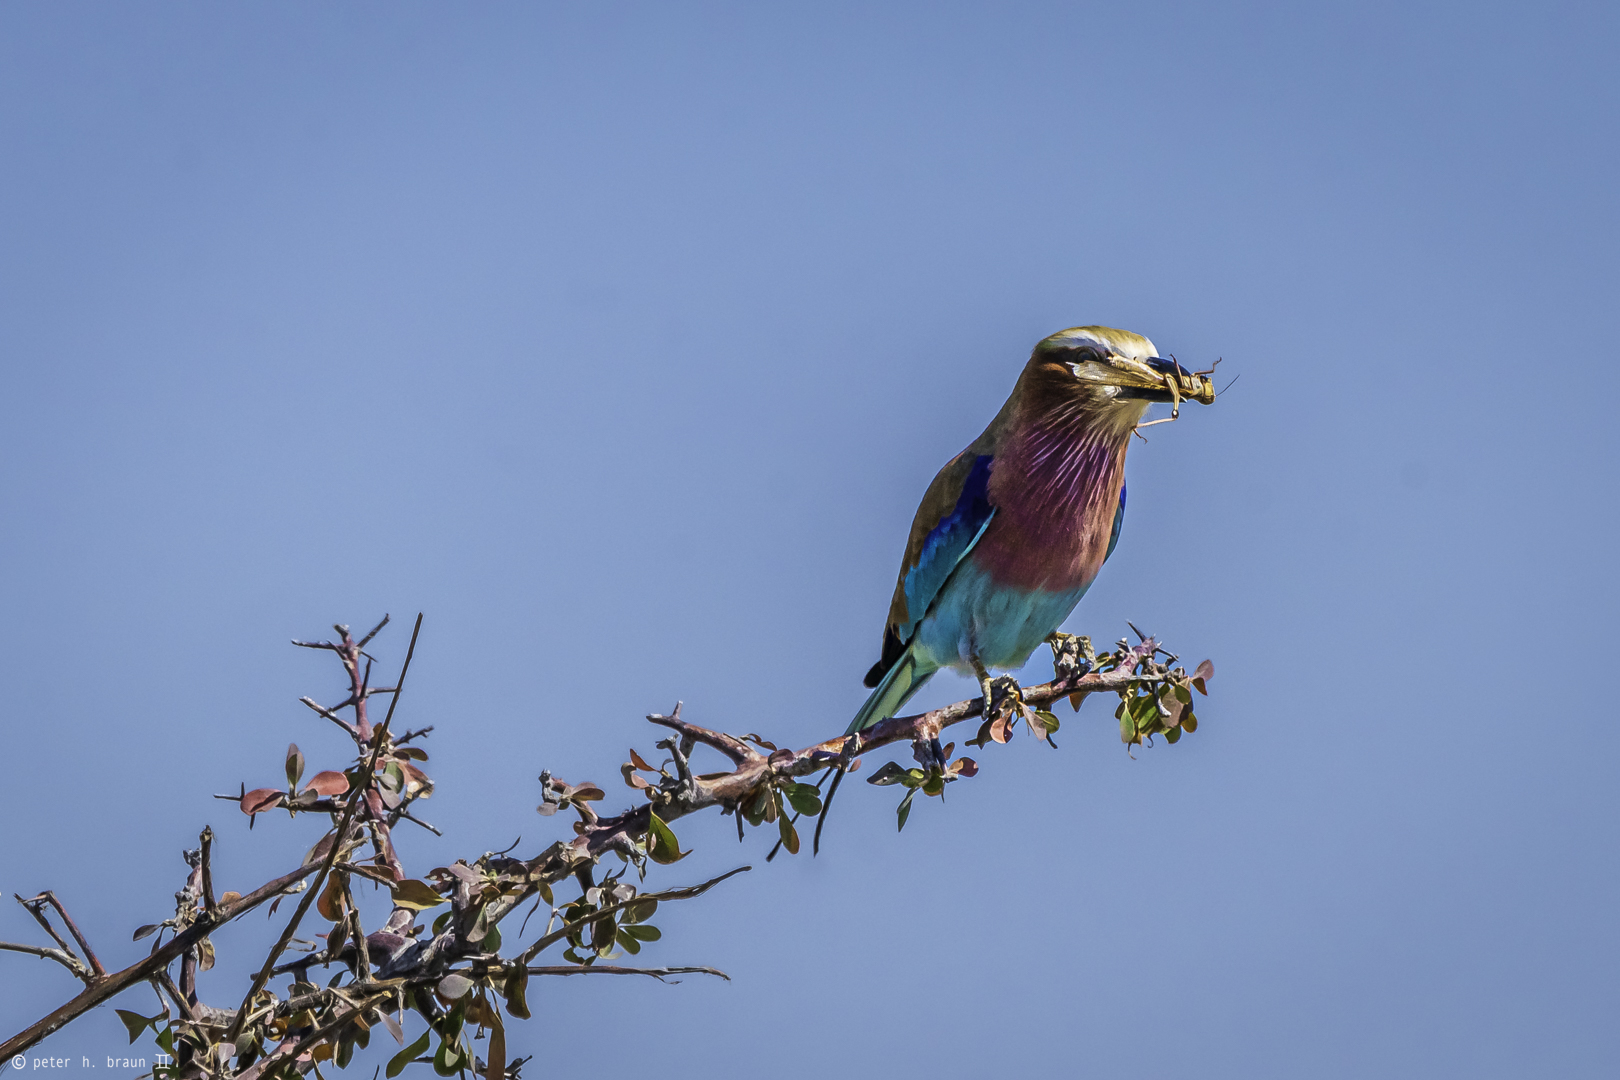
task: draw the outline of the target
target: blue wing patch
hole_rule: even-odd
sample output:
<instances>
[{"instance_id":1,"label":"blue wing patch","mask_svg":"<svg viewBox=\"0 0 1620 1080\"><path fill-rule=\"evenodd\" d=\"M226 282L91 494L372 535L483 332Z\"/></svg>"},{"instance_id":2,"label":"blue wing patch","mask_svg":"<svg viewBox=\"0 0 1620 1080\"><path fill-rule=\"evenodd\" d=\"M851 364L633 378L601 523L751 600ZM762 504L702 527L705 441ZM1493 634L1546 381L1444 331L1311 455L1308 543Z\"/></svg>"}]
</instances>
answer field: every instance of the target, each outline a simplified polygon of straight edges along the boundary
<instances>
[{"instance_id":1,"label":"blue wing patch","mask_svg":"<svg viewBox=\"0 0 1620 1080\"><path fill-rule=\"evenodd\" d=\"M947 579L960 561L972 550L995 513L987 492L992 456L982 455L976 458L954 509L925 537L917 564L905 575L904 588L908 614L912 617L909 625L897 628L901 641L908 641Z\"/></svg>"},{"instance_id":2,"label":"blue wing patch","mask_svg":"<svg viewBox=\"0 0 1620 1080\"><path fill-rule=\"evenodd\" d=\"M1122 480L1119 502L1113 521L1110 538L1105 556L1104 563L1113 554L1120 537L1126 504L1126 486Z\"/></svg>"}]
</instances>

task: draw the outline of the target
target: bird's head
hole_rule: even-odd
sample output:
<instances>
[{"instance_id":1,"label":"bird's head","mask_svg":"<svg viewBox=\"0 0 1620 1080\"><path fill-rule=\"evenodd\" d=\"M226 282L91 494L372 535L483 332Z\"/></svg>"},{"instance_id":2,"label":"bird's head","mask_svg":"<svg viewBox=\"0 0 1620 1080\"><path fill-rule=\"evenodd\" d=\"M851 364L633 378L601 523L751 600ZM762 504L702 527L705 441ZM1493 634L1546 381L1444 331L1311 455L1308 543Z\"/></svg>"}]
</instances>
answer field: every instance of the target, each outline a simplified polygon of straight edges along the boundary
<instances>
[{"instance_id":1,"label":"bird's head","mask_svg":"<svg viewBox=\"0 0 1620 1080\"><path fill-rule=\"evenodd\" d=\"M1178 409L1183 399L1211 405L1216 395L1207 373L1190 373L1175 360L1160 357L1150 339L1125 331L1097 325L1065 329L1038 342L1031 359L1030 368L1043 374L1048 385L1061 385L1101 406L1114 403L1128 407L1138 417L1149 402L1171 402Z\"/></svg>"}]
</instances>

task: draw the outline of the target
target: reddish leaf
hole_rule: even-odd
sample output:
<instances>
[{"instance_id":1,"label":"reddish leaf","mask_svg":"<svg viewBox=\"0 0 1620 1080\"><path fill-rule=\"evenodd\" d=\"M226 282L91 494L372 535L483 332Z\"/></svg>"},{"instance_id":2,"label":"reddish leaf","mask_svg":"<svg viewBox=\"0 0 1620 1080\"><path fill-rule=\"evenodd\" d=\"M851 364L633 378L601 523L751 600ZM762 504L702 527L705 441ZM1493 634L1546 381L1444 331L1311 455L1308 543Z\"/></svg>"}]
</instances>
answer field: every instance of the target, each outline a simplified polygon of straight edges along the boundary
<instances>
[{"instance_id":1,"label":"reddish leaf","mask_svg":"<svg viewBox=\"0 0 1620 1080\"><path fill-rule=\"evenodd\" d=\"M1073 710L1077 712L1090 691L1080 691L1069 695L1069 701Z\"/></svg>"},{"instance_id":2,"label":"reddish leaf","mask_svg":"<svg viewBox=\"0 0 1620 1080\"><path fill-rule=\"evenodd\" d=\"M1006 744L1011 739L1012 721L1010 717L1002 716L991 723L990 738L999 744Z\"/></svg>"},{"instance_id":3,"label":"reddish leaf","mask_svg":"<svg viewBox=\"0 0 1620 1080\"><path fill-rule=\"evenodd\" d=\"M321 916L332 922L337 922L342 918L347 906L347 902L343 895L348 876L339 871L334 871L330 876L325 887L316 902L316 909Z\"/></svg>"},{"instance_id":4,"label":"reddish leaf","mask_svg":"<svg viewBox=\"0 0 1620 1080\"><path fill-rule=\"evenodd\" d=\"M265 788L252 790L241 797L240 808L242 812L251 815L274 808L280 805L286 795L282 790Z\"/></svg>"},{"instance_id":5,"label":"reddish leaf","mask_svg":"<svg viewBox=\"0 0 1620 1080\"><path fill-rule=\"evenodd\" d=\"M958 775L966 777L972 777L976 775L978 771L978 767L974 759L963 757L957 760L953 765L953 771Z\"/></svg>"},{"instance_id":6,"label":"reddish leaf","mask_svg":"<svg viewBox=\"0 0 1620 1080\"><path fill-rule=\"evenodd\" d=\"M851 762L846 771L850 773L857 772L861 767L863 758L857 757Z\"/></svg>"},{"instance_id":7,"label":"reddish leaf","mask_svg":"<svg viewBox=\"0 0 1620 1080\"><path fill-rule=\"evenodd\" d=\"M430 798L434 784L430 778L419 769L409 763L401 762L400 767L406 778L408 791L413 791L417 788L421 789L420 798Z\"/></svg>"},{"instance_id":8,"label":"reddish leaf","mask_svg":"<svg viewBox=\"0 0 1620 1080\"><path fill-rule=\"evenodd\" d=\"M306 853L302 865L308 866L323 861L331 850L336 837L336 830L329 832Z\"/></svg>"},{"instance_id":9,"label":"reddish leaf","mask_svg":"<svg viewBox=\"0 0 1620 1080\"><path fill-rule=\"evenodd\" d=\"M220 905L229 905L241 899L241 893L231 890L223 893L219 898Z\"/></svg>"},{"instance_id":10,"label":"reddish leaf","mask_svg":"<svg viewBox=\"0 0 1620 1080\"><path fill-rule=\"evenodd\" d=\"M569 795L574 801L591 801L605 799L605 793L594 784L586 783L573 790Z\"/></svg>"},{"instance_id":11,"label":"reddish leaf","mask_svg":"<svg viewBox=\"0 0 1620 1080\"><path fill-rule=\"evenodd\" d=\"M647 771L657 771L642 759L640 755L633 748L629 750L632 762L636 769Z\"/></svg>"},{"instance_id":12,"label":"reddish leaf","mask_svg":"<svg viewBox=\"0 0 1620 1080\"><path fill-rule=\"evenodd\" d=\"M306 786L306 791L312 791L319 795L328 797L346 793L349 787L349 779L344 773L336 771L323 771L316 774Z\"/></svg>"},{"instance_id":13,"label":"reddish leaf","mask_svg":"<svg viewBox=\"0 0 1620 1080\"><path fill-rule=\"evenodd\" d=\"M1202 694L1208 695L1205 683L1214 677L1214 669L1212 662L1206 659L1197 666L1192 678L1192 685Z\"/></svg>"}]
</instances>

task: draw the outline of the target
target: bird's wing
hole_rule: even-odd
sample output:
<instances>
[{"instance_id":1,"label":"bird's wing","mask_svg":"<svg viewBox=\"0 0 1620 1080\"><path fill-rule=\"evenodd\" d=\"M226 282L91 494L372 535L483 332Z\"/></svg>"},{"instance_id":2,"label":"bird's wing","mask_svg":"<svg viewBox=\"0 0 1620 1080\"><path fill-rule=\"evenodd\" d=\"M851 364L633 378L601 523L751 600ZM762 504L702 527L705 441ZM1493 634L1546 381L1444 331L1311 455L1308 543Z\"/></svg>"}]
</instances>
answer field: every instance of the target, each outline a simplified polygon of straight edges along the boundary
<instances>
[{"instance_id":1,"label":"bird's wing","mask_svg":"<svg viewBox=\"0 0 1620 1080\"><path fill-rule=\"evenodd\" d=\"M915 516L885 630L882 657L867 676L867 685L875 686L903 653L918 625L954 568L972 549L995 513L987 492L992 455L978 454L972 446L945 466L930 485Z\"/></svg>"}]
</instances>

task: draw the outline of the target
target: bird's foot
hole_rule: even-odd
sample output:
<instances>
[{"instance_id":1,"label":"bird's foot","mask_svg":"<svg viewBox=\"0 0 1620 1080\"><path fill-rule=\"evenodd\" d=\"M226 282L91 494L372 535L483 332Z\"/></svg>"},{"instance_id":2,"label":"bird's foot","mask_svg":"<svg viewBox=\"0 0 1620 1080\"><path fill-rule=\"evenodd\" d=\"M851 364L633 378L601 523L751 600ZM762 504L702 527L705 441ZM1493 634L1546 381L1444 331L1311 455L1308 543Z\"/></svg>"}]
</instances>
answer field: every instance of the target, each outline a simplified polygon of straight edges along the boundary
<instances>
[{"instance_id":1,"label":"bird's foot","mask_svg":"<svg viewBox=\"0 0 1620 1080\"><path fill-rule=\"evenodd\" d=\"M1059 679L1083 676L1095 669L1096 655L1089 636L1053 632L1045 639L1053 651L1054 674Z\"/></svg>"},{"instance_id":2,"label":"bird's foot","mask_svg":"<svg viewBox=\"0 0 1620 1080\"><path fill-rule=\"evenodd\" d=\"M975 658L972 663L980 687L983 704L981 715L989 720L1004 712L1016 716L1024 711L1021 687L1011 675L992 678L985 666Z\"/></svg>"},{"instance_id":3,"label":"bird's foot","mask_svg":"<svg viewBox=\"0 0 1620 1080\"><path fill-rule=\"evenodd\" d=\"M1005 715L1016 717L1026 711L1026 706L1022 696L1022 688L1011 675L1003 675L991 680L992 710L993 715Z\"/></svg>"},{"instance_id":4,"label":"bird's foot","mask_svg":"<svg viewBox=\"0 0 1620 1080\"><path fill-rule=\"evenodd\" d=\"M933 773L946 774L948 763L944 749L936 736L925 740L920 739L913 742L913 757L922 767L925 773Z\"/></svg>"}]
</instances>

